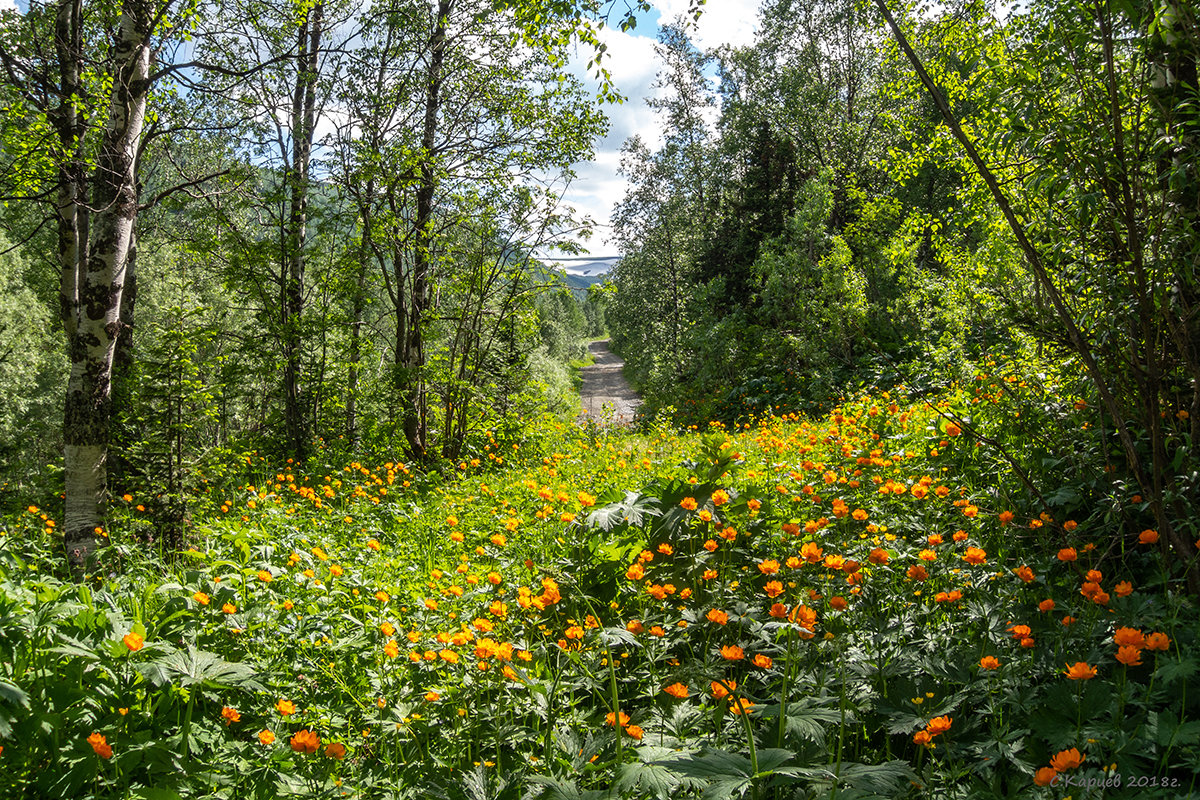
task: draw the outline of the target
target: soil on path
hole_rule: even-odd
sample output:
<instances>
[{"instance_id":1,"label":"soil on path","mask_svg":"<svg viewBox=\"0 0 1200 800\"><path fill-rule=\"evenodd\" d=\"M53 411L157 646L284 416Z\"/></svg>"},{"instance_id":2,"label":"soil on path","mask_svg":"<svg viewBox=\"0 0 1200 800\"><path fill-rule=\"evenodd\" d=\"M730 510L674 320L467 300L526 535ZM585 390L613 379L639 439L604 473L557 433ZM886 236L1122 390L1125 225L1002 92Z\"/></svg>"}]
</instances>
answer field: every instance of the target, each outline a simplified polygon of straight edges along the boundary
<instances>
[{"instance_id":1,"label":"soil on path","mask_svg":"<svg viewBox=\"0 0 1200 800\"><path fill-rule=\"evenodd\" d=\"M623 361L609 349L608 339L591 343L589 349L595 359L594 364L581 368L582 384L580 391L582 408L580 422L591 419L602 425L606 421L605 405L612 406L612 423L627 425L631 423L642 401L632 389L622 374Z\"/></svg>"}]
</instances>

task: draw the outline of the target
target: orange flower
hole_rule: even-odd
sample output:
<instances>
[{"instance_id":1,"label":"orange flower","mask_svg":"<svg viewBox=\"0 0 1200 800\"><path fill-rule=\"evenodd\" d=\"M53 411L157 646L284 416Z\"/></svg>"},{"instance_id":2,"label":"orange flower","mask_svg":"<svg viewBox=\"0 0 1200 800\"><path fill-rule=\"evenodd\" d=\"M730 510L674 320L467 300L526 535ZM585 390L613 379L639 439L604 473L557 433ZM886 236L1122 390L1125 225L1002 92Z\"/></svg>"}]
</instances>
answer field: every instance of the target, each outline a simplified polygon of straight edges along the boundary
<instances>
[{"instance_id":1,"label":"orange flower","mask_svg":"<svg viewBox=\"0 0 1200 800\"><path fill-rule=\"evenodd\" d=\"M281 699L274 705L280 715L285 717L295 713L297 709L294 703L288 700Z\"/></svg>"},{"instance_id":2,"label":"orange flower","mask_svg":"<svg viewBox=\"0 0 1200 800\"><path fill-rule=\"evenodd\" d=\"M814 564L822 560L823 556L823 549L814 542L807 542L800 548L800 555L810 563Z\"/></svg>"},{"instance_id":3,"label":"orange flower","mask_svg":"<svg viewBox=\"0 0 1200 800\"><path fill-rule=\"evenodd\" d=\"M1099 570L1091 569L1085 573L1085 580L1098 583L1102 580L1103 575Z\"/></svg>"},{"instance_id":4,"label":"orange flower","mask_svg":"<svg viewBox=\"0 0 1200 800\"><path fill-rule=\"evenodd\" d=\"M932 562L936 560L937 556L935 551L931 549L922 549L918 555L919 559Z\"/></svg>"},{"instance_id":5,"label":"orange flower","mask_svg":"<svg viewBox=\"0 0 1200 800\"><path fill-rule=\"evenodd\" d=\"M1031 628L1026 625L1013 625L1008 629L1011 631L1013 638L1019 639L1027 637L1031 634Z\"/></svg>"},{"instance_id":6,"label":"orange flower","mask_svg":"<svg viewBox=\"0 0 1200 800\"><path fill-rule=\"evenodd\" d=\"M782 594L784 590L781 581L768 581L764 587L764 593L770 598L775 598Z\"/></svg>"},{"instance_id":7,"label":"orange flower","mask_svg":"<svg viewBox=\"0 0 1200 800\"><path fill-rule=\"evenodd\" d=\"M815 626L817 615L815 610L804 605L800 605L792 609L789 615L789 619L794 623L804 628L811 629Z\"/></svg>"},{"instance_id":8,"label":"orange flower","mask_svg":"<svg viewBox=\"0 0 1200 800\"><path fill-rule=\"evenodd\" d=\"M273 744L276 739L275 734L269 730L265 729L256 734L261 744L266 745Z\"/></svg>"},{"instance_id":9,"label":"orange flower","mask_svg":"<svg viewBox=\"0 0 1200 800\"><path fill-rule=\"evenodd\" d=\"M1061 751L1051 758L1050 765L1056 772L1061 772L1079 767L1085 759L1083 755L1075 748Z\"/></svg>"},{"instance_id":10,"label":"orange flower","mask_svg":"<svg viewBox=\"0 0 1200 800\"><path fill-rule=\"evenodd\" d=\"M931 734L925 730L920 730L915 733L913 737L914 743L925 746L928 746L932 740Z\"/></svg>"},{"instance_id":11,"label":"orange flower","mask_svg":"<svg viewBox=\"0 0 1200 800\"><path fill-rule=\"evenodd\" d=\"M758 568L761 573L765 575L771 575L777 573L780 568L779 562L773 559L768 559L758 564Z\"/></svg>"},{"instance_id":12,"label":"orange flower","mask_svg":"<svg viewBox=\"0 0 1200 800\"><path fill-rule=\"evenodd\" d=\"M644 569L640 563L635 563L629 567L626 573L627 580L638 581L644 577Z\"/></svg>"},{"instance_id":13,"label":"orange flower","mask_svg":"<svg viewBox=\"0 0 1200 800\"><path fill-rule=\"evenodd\" d=\"M768 656L761 654L757 654L752 658L752 663L756 666L763 669L770 669L773 664L773 660Z\"/></svg>"},{"instance_id":14,"label":"orange flower","mask_svg":"<svg viewBox=\"0 0 1200 800\"><path fill-rule=\"evenodd\" d=\"M1116 659L1121 663L1127 666L1136 666L1141 664L1140 653L1140 649L1136 647L1127 645L1120 646L1116 655Z\"/></svg>"},{"instance_id":15,"label":"orange flower","mask_svg":"<svg viewBox=\"0 0 1200 800\"><path fill-rule=\"evenodd\" d=\"M306 729L298 732L290 738L290 743L291 749L296 752L301 752L309 754L315 753L320 745L320 738L312 731Z\"/></svg>"},{"instance_id":16,"label":"orange flower","mask_svg":"<svg viewBox=\"0 0 1200 800\"><path fill-rule=\"evenodd\" d=\"M1128 627L1121 627L1116 630L1113 636L1113 641L1119 646L1130 646L1139 650L1146 645L1144 637L1141 631L1137 629Z\"/></svg>"},{"instance_id":17,"label":"orange flower","mask_svg":"<svg viewBox=\"0 0 1200 800\"><path fill-rule=\"evenodd\" d=\"M678 699L684 699L688 697L689 693L688 686L678 682L662 688L664 692Z\"/></svg>"},{"instance_id":18,"label":"orange flower","mask_svg":"<svg viewBox=\"0 0 1200 800\"><path fill-rule=\"evenodd\" d=\"M347 751L343 743L330 743L324 750L324 756L340 761L345 757Z\"/></svg>"},{"instance_id":19,"label":"orange flower","mask_svg":"<svg viewBox=\"0 0 1200 800\"><path fill-rule=\"evenodd\" d=\"M434 691L429 691L423 696L426 701L431 703L436 702L440 699L440 694Z\"/></svg>"},{"instance_id":20,"label":"orange flower","mask_svg":"<svg viewBox=\"0 0 1200 800\"><path fill-rule=\"evenodd\" d=\"M233 603L225 602L222 607L222 612L228 615L233 614L237 612L237 608Z\"/></svg>"},{"instance_id":21,"label":"orange flower","mask_svg":"<svg viewBox=\"0 0 1200 800\"><path fill-rule=\"evenodd\" d=\"M959 530L954 533L952 538L955 542L959 542L963 541L969 537L966 532L962 530Z\"/></svg>"},{"instance_id":22,"label":"orange flower","mask_svg":"<svg viewBox=\"0 0 1200 800\"><path fill-rule=\"evenodd\" d=\"M992 656L984 656L979 663L981 668L989 670L994 670L1000 667L1000 663L996 657Z\"/></svg>"},{"instance_id":23,"label":"orange flower","mask_svg":"<svg viewBox=\"0 0 1200 800\"><path fill-rule=\"evenodd\" d=\"M1051 767L1042 767L1035 772L1034 781L1037 786L1049 786L1055 783L1058 776L1058 772Z\"/></svg>"},{"instance_id":24,"label":"orange flower","mask_svg":"<svg viewBox=\"0 0 1200 800\"><path fill-rule=\"evenodd\" d=\"M111 746L107 744L106 737L96 731L87 738L88 742L92 747L94 751L100 758L107 759L111 758L113 752Z\"/></svg>"},{"instance_id":25,"label":"orange flower","mask_svg":"<svg viewBox=\"0 0 1200 800\"><path fill-rule=\"evenodd\" d=\"M1144 544L1153 544L1157 543L1159 539L1159 535L1157 531L1150 529L1142 531L1139 535L1139 543Z\"/></svg>"},{"instance_id":26,"label":"orange flower","mask_svg":"<svg viewBox=\"0 0 1200 800\"><path fill-rule=\"evenodd\" d=\"M1170 645L1170 639L1166 634L1159 632L1153 632L1146 638L1145 647L1150 650L1163 651L1169 650Z\"/></svg>"},{"instance_id":27,"label":"orange flower","mask_svg":"<svg viewBox=\"0 0 1200 800\"><path fill-rule=\"evenodd\" d=\"M930 720L925 729L933 736L939 735L949 730L953 720L948 716L939 716Z\"/></svg>"},{"instance_id":28,"label":"orange flower","mask_svg":"<svg viewBox=\"0 0 1200 800\"><path fill-rule=\"evenodd\" d=\"M844 556L833 554L825 557L824 560L824 565L827 569L836 570L841 570L845 563Z\"/></svg>"},{"instance_id":29,"label":"orange flower","mask_svg":"<svg viewBox=\"0 0 1200 800\"><path fill-rule=\"evenodd\" d=\"M734 661L744 659L744 651L739 645L727 645L721 647L720 653L724 659Z\"/></svg>"},{"instance_id":30,"label":"orange flower","mask_svg":"<svg viewBox=\"0 0 1200 800\"><path fill-rule=\"evenodd\" d=\"M855 520L860 521L865 521L868 517L868 513L865 509L858 508L853 511L851 515Z\"/></svg>"},{"instance_id":31,"label":"orange flower","mask_svg":"<svg viewBox=\"0 0 1200 800\"><path fill-rule=\"evenodd\" d=\"M691 511L697 509L697 501L692 497L686 497L680 502L680 506L686 510Z\"/></svg>"},{"instance_id":32,"label":"orange flower","mask_svg":"<svg viewBox=\"0 0 1200 800\"><path fill-rule=\"evenodd\" d=\"M753 709L754 704L744 697L742 697L730 702L730 713L737 715L741 715L747 713Z\"/></svg>"},{"instance_id":33,"label":"orange flower","mask_svg":"<svg viewBox=\"0 0 1200 800\"><path fill-rule=\"evenodd\" d=\"M928 579L928 573L924 566L919 564L913 564L908 567L906 574L911 580L923 581Z\"/></svg>"},{"instance_id":34,"label":"orange flower","mask_svg":"<svg viewBox=\"0 0 1200 800\"><path fill-rule=\"evenodd\" d=\"M221 717L224 719L227 726L235 722L240 722L240 712L231 707L225 706L221 712Z\"/></svg>"},{"instance_id":35,"label":"orange flower","mask_svg":"<svg viewBox=\"0 0 1200 800\"><path fill-rule=\"evenodd\" d=\"M141 649L144 645L144 638L140 635L134 632L130 632L123 636L122 640L126 647L131 651L136 651Z\"/></svg>"},{"instance_id":36,"label":"orange flower","mask_svg":"<svg viewBox=\"0 0 1200 800\"><path fill-rule=\"evenodd\" d=\"M273 581L273 577L271 573L267 570L258 570L257 575L258 579L262 582L268 583Z\"/></svg>"},{"instance_id":37,"label":"orange flower","mask_svg":"<svg viewBox=\"0 0 1200 800\"><path fill-rule=\"evenodd\" d=\"M399 654L399 646L395 640L389 640L385 645L383 649L385 655L389 658L395 659Z\"/></svg>"},{"instance_id":38,"label":"orange flower","mask_svg":"<svg viewBox=\"0 0 1200 800\"><path fill-rule=\"evenodd\" d=\"M626 625L626 630L635 635L642 634L645 630L644 626L641 621L634 619L636 620L630 620Z\"/></svg>"},{"instance_id":39,"label":"orange flower","mask_svg":"<svg viewBox=\"0 0 1200 800\"><path fill-rule=\"evenodd\" d=\"M1012 521L1014 517L1014 513L1010 511L1006 510L999 514L999 520L1002 526L1006 526Z\"/></svg>"},{"instance_id":40,"label":"orange flower","mask_svg":"<svg viewBox=\"0 0 1200 800\"><path fill-rule=\"evenodd\" d=\"M631 725L624 728L627 735L636 740L640 740L643 738L644 732L640 726L635 725Z\"/></svg>"},{"instance_id":41,"label":"orange flower","mask_svg":"<svg viewBox=\"0 0 1200 800\"><path fill-rule=\"evenodd\" d=\"M207 606L210 602L211 598L205 592L197 591L192 596L193 600L201 605Z\"/></svg>"},{"instance_id":42,"label":"orange flower","mask_svg":"<svg viewBox=\"0 0 1200 800\"><path fill-rule=\"evenodd\" d=\"M769 611L769 615L774 618L781 619L786 618L788 611L785 605L777 602L772 604Z\"/></svg>"},{"instance_id":43,"label":"orange flower","mask_svg":"<svg viewBox=\"0 0 1200 800\"><path fill-rule=\"evenodd\" d=\"M1031 568L1026 565L1022 565L1012 571L1024 582L1029 584L1035 580L1035 575Z\"/></svg>"},{"instance_id":44,"label":"orange flower","mask_svg":"<svg viewBox=\"0 0 1200 800\"><path fill-rule=\"evenodd\" d=\"M719 681L711 681L711 692L716 699L723 699L729 694L731 690L735 690L737 686L737 681L728 678L723 684Z\"/></svg>"},{"instance_id":45,"label":"orange flower","mask_svg":"<svg viewBox=\"0 0 1200 800\"><path fill-rule=\"evenodd\" d=\"M1114 590L1115 594L1119 597L1125 597L1131 594L1133 590L1131 582L1127 581L1121 581L1116 586Z\"/></svg>"},{"instance_id":46,"label":"orange flower","mask_svg":"<svg viewBox=\"0 0 1200 800\"><path fill-rule=\"evenodd\" d=\"M619 712L619 714L612 712L608 712L606 716L606 724L611 727L615 727L618 722L618 715L619 717L619 724L623 727L629 724L630 720L629 715L623 712Z\"/></svg>"},{"instance_id":47,"label":"orange flower","mask_svg":"<svg viewBox=\"0 0 1200 800\"><path fill-rule=\"evenodd\" d=\"M1089 665L1085 662L1077 662L1073 665L1068 665L1068 669L1063 672L1069 679L1076 680L1089 680L1097 675L1097 669Z\"/></svg>"},{"instance_id":48,"label":"orange flower","mask_svg":"<svg viewBox=\"0 0 1200 800\"><path fill-rule=\"evenodd\" d=\"M848 607L848 603L846 599L840 595L832 597L829 601L830 606L834 609L839 611L844 610Z\"/></svg>"},{"instance_id":49,"label":"orange flower","mask_svg":"<svg viewBox=\"0 0 1200 800\"><path fill-rule=\"evenodd\" d=\"M874 548L869 555L868 559L871 563L879 565L886 564L889 559L889 555L886 550L879 548Z\"/></svg>"},{"instance_id":50,"label":"orange flower","mask_svg":"<svg viewBox=\"0 0 1200 800\"><path fill-rule=\"evenodd\" d=\"M1057 554L1057 558L1061 561L1068 562L1074 562L1077 558L1077 553L1075 549L1069 547L1060 549Z\"/></svg>"},{"instance_id":51,"label":"orange flower","mask_svg":"<svg viewBox=\"0 0 1200 800\"><path fill-rule=\"evenodd\" d=\"M972 565L980 565L986 562L986 551L977 547L969 547L963 556L963 560Z\"/></svg>"},{"instance_id":52,"label":"orange flower","mask_svg":"<svg viewBox=\"0 0 1200 800\"><path fill-rule=\"evenodd\" d=\"M1044 612L1052 611L1055 607L1055 600L1047 598L1040 602L1038 606L1039 611Z\"/></svg>"},{"instance_id":53,"label":"orange flower","mask_svg":"<svg viewBox=\"0 0 1200 800\"><path fill-rule=\"evenodd\" d=\"M964 515L970 518L973 518L977 516L979 510L977 506L973 505L967 505L963 511Z\"/></svg>"}]
</instances>

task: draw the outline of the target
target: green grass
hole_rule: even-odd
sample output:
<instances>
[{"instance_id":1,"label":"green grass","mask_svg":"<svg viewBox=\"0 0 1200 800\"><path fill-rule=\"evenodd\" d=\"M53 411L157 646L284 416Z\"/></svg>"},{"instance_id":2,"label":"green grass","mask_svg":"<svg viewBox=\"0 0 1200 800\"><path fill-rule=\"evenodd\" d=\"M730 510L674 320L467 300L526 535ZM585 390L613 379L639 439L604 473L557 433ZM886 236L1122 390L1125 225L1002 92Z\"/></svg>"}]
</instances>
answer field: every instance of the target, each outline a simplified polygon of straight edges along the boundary
<instances>
[{"instance_id":1,"label":"green grass","mask_svg":"<svg viewBox=\"0 0 1200 800\"><path fill-rule=\"evenodd\" d=\"M975 389L948 393L939 408L898 395L861 397L820 420L765 419L743 428L633 435L542 421L514 440L491 440L449 481L397 463L310 464L292 472L259 463L242 479L194 499L189 551L164 561L147 541L155 529L150 498L118 503L101 564L81 585L63 579L45 511L25 509L5 520L0 549L0 763L12 797L492 797L609 795L627 797L1101 797L1033 783L1054 761L1070 779L1121 776L1127 786L1104 797L1181 797L1198 790L1199 752L1195 606L1163 572L1156 547L1138 544L1137 527L1108 525L1100 512L1056 519L1026 509L984 450L949 427L943 414L972 413L979 424L1011 415L1001 394L979 402ZM1141 632L1140 664L1121 664L1114 636L1119 627ZM1087 681L1064 674L1078 661L1097 670ZM1085 583L1095 568L1104 602ZM1075 562L1055 556L1066 543L1076 548ZM1069 768L1072 747L1084 762Z\"/></svg>"}]
</instances>

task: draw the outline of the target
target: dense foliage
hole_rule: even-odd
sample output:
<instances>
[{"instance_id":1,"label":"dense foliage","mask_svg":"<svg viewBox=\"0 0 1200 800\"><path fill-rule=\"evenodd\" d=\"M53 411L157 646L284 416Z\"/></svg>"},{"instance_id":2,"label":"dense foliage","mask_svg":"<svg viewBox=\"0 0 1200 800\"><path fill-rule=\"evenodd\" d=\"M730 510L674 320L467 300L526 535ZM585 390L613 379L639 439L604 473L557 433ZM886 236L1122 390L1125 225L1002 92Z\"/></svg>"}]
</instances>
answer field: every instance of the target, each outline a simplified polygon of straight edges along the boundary
<instances>
[{"instance_id":1,"label":"dense foliage","mask_svg":"<svg viewBox=\"0 0 1200 800\"><path fill-rule=\"evenodd\" d=\"M1193 797L1200 794L1200 607L1200 464L1200 315L1197 311L1197 18L1186 3L1036 1L1001 10L977 1L936 8L767 0L752 46L701 53L682 22L661 28L656 108L663 133L628 140L621 167L631 189L612 217L623 255L610 282L580 292L533 256L566 249L587 224L561 205L562 189L607 122L565 65L575 43L602 53L595 26L610 9L596 1L395 0L382 4L59 0L0 14L0 776L4 798L658 798ZM647 404L635 428L576 421L584 342L609 330Z\"/></svg>"}]
</instances>

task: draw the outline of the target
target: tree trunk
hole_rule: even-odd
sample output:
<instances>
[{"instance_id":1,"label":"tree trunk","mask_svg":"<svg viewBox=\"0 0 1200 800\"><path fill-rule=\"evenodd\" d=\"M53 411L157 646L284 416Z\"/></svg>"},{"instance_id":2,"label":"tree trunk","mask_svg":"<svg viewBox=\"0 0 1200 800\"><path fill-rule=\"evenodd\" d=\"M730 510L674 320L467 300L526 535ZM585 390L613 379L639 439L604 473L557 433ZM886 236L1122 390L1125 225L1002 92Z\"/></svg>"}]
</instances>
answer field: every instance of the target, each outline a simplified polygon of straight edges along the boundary
<instances>
[{"instance_id":1,"label":"tree trunk","mask_svg":"<svg viewBox=\"0 0 1200 800\"><path fill-rule=\"evenodd\" d=\"M110 108L93 178L94 242L87 255L86 269L80 270L78 257L71 275L65 258L61 294L64 308L74 308L75 313L65 320L71 364L64 414L65 515L63 528L68 558L78 572L97 542L95 530L103 525L107 490L107 453L110 435L112 370L117 339L121 331L121 308L138 207L138 186L135 167L138 146L144 122L149 84L151 11L145 0L125 0L113 53L113 79ZM76 204L76 233L80 232L79 216L86 213ZM60 6L60 19L73 17L63 11L67 1ZM77 253L84 238L75 238Z\"/></svg>"},{"instance_id":2,"label":"tree trunk","mask_svg":"<svg viewBox=\"0 0 1200 800\"><path fill-rule=\"evenodd\" d=\"M413 258L412 302L407 322L408 334L404 350L403 373L406 384L402 395L404 408L404 429L409 448L414 458L424 458L428 445L428 420L427 395L423 370L425 363L423 329L429 304L429 278L432 266L434 197L437 181L433 152L437 133L448 20L454 0L439 0L434 30L431 39L429 70L427 78L425 112L422 131L422 161L419 184L416 191L415 244Z\"/></svg>"},{"instance_id":3,"label":"tree trunk","mask_svg":"<svg viewBox=\"0 0 1200 800\"><path fill-rule=\"evenodd\" d=\"M285 420L289 453L299 462L306 459L309 442L307 418L303 408L302 387L302 340L300 325L304 308L304 275L310 164L314 130L317 62L323 23L323 4L316 3L299 29L296 82L294 88L291 125L293 142L292 161L289 177L289 217L283 311Z\"/></svg>"}]
</instances>

